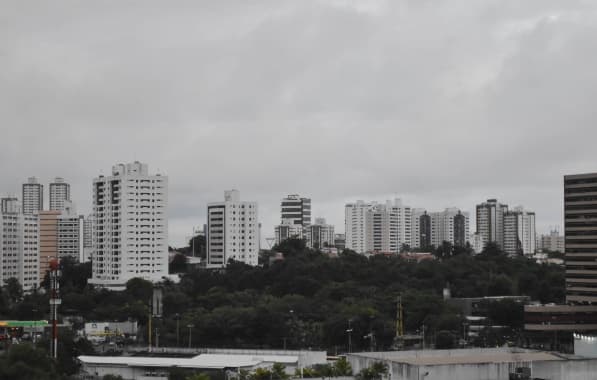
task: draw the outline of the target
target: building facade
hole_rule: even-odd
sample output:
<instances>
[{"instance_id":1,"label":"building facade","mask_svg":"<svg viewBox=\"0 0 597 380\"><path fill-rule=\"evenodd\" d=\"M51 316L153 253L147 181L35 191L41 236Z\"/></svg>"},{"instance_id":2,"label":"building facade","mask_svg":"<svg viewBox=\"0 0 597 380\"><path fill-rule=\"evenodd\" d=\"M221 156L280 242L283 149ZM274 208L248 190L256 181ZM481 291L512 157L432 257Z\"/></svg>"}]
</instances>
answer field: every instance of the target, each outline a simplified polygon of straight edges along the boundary
<instances>
[{"instance_id":1,"label":"building facade","mask_svg":"<svg viewBox=\"0 0 597 380\"><path fill-rule=\"evenodd\" d=\"M209 203L207 209L207 259L209 267L225 267L229 260L239 261L255 267L258 263L260 227L258 221L258 206L256 202L241 201L239 191L235 190L225 191L224 202Z\"/></svg>"},{"instance_id":2,"label":"building facade","mask_svg":"<svg viewBox=\"0 0 597 380\"><path fill-rule=\"evenodd\" d=\"M163 277L168 275L168 178L159 174L149 175L147 164L136 162L112 166L112 176L101 175L93 180L92 266L92 277L90 283L96 285L117 290L124 289L126 282L133 278L138 277L154 282L161 281Z\"/></svg>"},{"instance_id":3,"label":"building facade","mask_svg":"<svg viewBox=\"0 0 597 380\"><path fill-rule=\"evenodd\" d=\"M11 208L11 211L5 212L0 212L0 253L2 265L0 267L0 283L3 284L10 278L16 278L25 292L30 292L38 287L39 279L39 223L37 215L23 214L19 208L15 210Z\"/></svg>"},{"instance_id":4,"label":"building facade","mask_svg":"<svg viewBox=\"0 0 597 380\"><path fill-rule=\"evenodd\" d=\"M303 226L299 224L295 224L293 219L283 219L280 225L275 226L275 244L277 245L286 240L291 238L300 239L304 239L303 230Z\"/></svg>"},{"instance_id":5,"label":"building facade","mask_svg":"<svg viewBox=\"0 0 597 380\"><path fill-rule=\"evenodd\" d=\"M431 235L431 245L437 247L441 246L444 242L448 242L455 246L459 246L464 247L468 241L469 231L469 216L468 212L463 212L456 208L448 208L443 211L430 213Z\"/></svg>"},{"instance_id":6,"label":"building facade","mask_svg":"<svg viewBox=\"0 0 597 380\"><path fill-rule=\"evenodd\" d=\"M29 177L28 182L22 185L22 212L25 214L35 214L43 210L44 205L43 198L43 185L39 183L36 177Z\"/></svg>"},{"instance_id":7,"label":"building facade","mask_svg":"<svg viewBox=\"0 0 597 380\"><path fill-rule=\"evenodd\" d=\"M56 177L54 182L50 183L49 188L49 194L50 210L57 210L62 211L65 206L65 201L71 201L70 192L70 184L66 183L63 178Z\"/></svg>"},{"instance_id":8,"label":"building facade","mask_svg":"<svg viewBox=\"0 0 597 380\"><path fill-rule=\"evenodd\" d=\"M522 207L518 207L513 210L509 211L504 214L504 242L503 249L505 253L512 255L520 254L529 255L533 255L536 251L535 212L525 211Z\"/></svg>"},{"instance_id":9,"label":"building facade","mask_svg":"<svg viewBox=\"0 0 597 380\"><path fill-rule=\"evenodd\" d=\"M404 205L400 199L388 201L383 205L375 202L367 203L359 201L345 205L345 220L346 248L353 250L358 253L398 253L403 245L411 244L411 208Z\"/></svg>"},{"instance_id":10,"label":"building facade","mask_svg":"<svg viewBox=\"0 0 597 380\"><path fill-rule=\"evenodd\" d=\"M546 235L541 235L538 240L538 245L540 245L536 248L542 251L559 252L564 253L565 249L565 240L563 235L561 235L557 229L555 229L550 231L550 233Z\"/></svg>"},{"instance_id":11,"label":"building facade","mask_svg":"<svg viewBox=\"0 0 597 380\"><path fill-rule=\"evenodd\" d=\"M327 224L325 218L316 218L315 223L309 226L305 227L304 232L305 230L304 236L308 247L314 249L321 249L325 247L335 247L335 239L334 226Z\"/></svg>"},{"instance_id":12,"label":"building facade","mask_svg":"<svg viewBox=\"0 0 597 380\"><path fill-rule=\"evenodd\" d=\"M476 206L476 218L477 232L480 236L485 247L489 243L495 243L498 247L503 248L504 244L504 238L503 234L504 230L504 215L508 210L508 206L504 204L500 204L496 199L490 199L485 202Z\"/></svg>"},{"instance_id":13,"label":"building facade","mask_svg":"<svg viewBox=\"0 0 597 380\"><path fill-rule=\"evenodd\" d=\"M300 195L292 194L281 200L281 219L292 221L292 224L302 225L304 227L311 225L311 199L300 197Z\"/></svg>"},{"instance_id":14,"label":"building facade","mask_svg":"<svg viewBox=\"0 0 597 380\"><path fill-rule=\"evenodd\" d=\"M57 219L57 252L59 258L70 257L79 262L83 253L84 229L84 219L82 215L77 215L76 210L70 201L64 201L63 209Z\"/></svg>"},{"instance_id":15,"label":"building facade","mask_svg":"<svg viewBox=\"0 0 597 380\"><path fill-rule=\"evenodd\" d=\"M58 218L61 212L56 210L39 211L39 284L43 281L50 268L50 262L54 259L58 259Z\"/></svg>"},{"instance_id":16,"label":"building facade","mask_svg":"<svg viewBox=\"0 0 597 380\"><path fill-rule=\"evenodd\" d=\"M564 180L565 255L566 273L566 301L570 304L597 304L597 173L587 173L589 174L565 175Z\"/></svg>"},{"instance_id":17,"label":"building facade","mask_svg":"<svg viewBox=\"0 0 597 380\"><path fill-rule=\"evenodd\" d=\"M424 208L413 208L411 211L411 239L409 244L411 248L421 248L421 216L427 213Z\"/></svg>"}]
</instances>

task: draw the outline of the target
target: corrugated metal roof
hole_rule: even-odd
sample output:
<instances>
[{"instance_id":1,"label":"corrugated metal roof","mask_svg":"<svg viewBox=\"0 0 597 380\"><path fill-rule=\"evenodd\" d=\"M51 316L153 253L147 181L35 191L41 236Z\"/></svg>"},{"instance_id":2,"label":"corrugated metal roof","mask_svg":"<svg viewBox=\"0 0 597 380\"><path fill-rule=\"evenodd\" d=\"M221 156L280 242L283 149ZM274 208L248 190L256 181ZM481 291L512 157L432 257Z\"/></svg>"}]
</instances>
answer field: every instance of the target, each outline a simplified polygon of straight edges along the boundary
<instances>
[{"instance_id":1,"label":"corrugated metal roof","mask_svg":"<svg viewBox=\"0 0 597 380\"><path fill-rule=\"evenodd\" d=\"M268 355L263 356L257 355L236 355L214 354L203 354L190 358L141 357L111 356L79 356L78 358L83 364L94 365L106 365L136 367L177 367L186 368L209 369L237 368L254 367L264 363L272 363L293 364L298 363L298 356L288 356L280 355L276 356Z\"/></svg>"}]
</instances>

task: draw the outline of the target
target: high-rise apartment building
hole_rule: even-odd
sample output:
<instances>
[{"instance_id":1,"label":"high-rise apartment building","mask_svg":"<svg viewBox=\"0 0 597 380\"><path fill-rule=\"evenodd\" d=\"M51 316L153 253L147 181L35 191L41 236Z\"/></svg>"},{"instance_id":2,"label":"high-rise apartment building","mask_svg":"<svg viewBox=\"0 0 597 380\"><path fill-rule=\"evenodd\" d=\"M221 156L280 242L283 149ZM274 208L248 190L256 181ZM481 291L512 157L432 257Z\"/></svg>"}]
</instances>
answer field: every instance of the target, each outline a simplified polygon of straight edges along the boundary
<instances>
[{"instance_id":1,"label":"high-rise apartment building","mask_svg":"<svg viewBox=\"0 0 597 380\"><path fill-rule=\"evenodd\" d=\"M489 242L496 243L502 249L504 245L504 238L503 234L504 230L504 214L509 210L507 205L498 203L496 199L490 199L486 202L476 206L476 218L477 232L481 238L485 247Z\"/></svg>"},{"instance_id":2,"label":"high-rise apartment building","mask_svg":"<svg viewBox=\"0 0 597 380\"><path fill-rule=\"evenodd\" d=\"M334 226L327 224L325 218L316 218L315 223L311 225L304 228L304 236L306 240L308 247L315 249L320 249L326 247L335 247L335 239Z\"/></svg>"},{"instance_id":3,"label":"high-rise apartment building","mask_svg":"<svg viewBox=\"0 0 597 380\"><path fill-rule=\"evenodd\" d=\"M533 255L536 250L535 212L525 211L522 207L518 207L513 210L509 211L504 214L504 242L503 249L505 253L512 255L520 254L529 255Z\"/></svg>"},{"instance_id":4,"label":"high-rise apartment building","mask_svg":"<svg viewBox=\"0 0 597 380\"><path fill-rule=\"evenodd\" d=\"M295 224L293 220L289 219L283 219L280 225L275 226L275 244L277 245L286 240L291 238L300 239L304 239L303 232L303 226L299 224Z\"/></svg>"},{"instance_id":5,"label":"high-rise apartment building","mask_svg":"<svg viewBox=\"0 0 597 380\"><path fill-rule=\"evenodd\" d=\"M58 217L61 213L60 211L54 210L39 211L39 284L43 281L49 270L51 261L58 258Z\"/></svg>"},{"instance_id":6,"label":"high-rise apartment building","mask_svg":"<svg viewBox=\"0 0 597 380\"><path fill-rule=\"evenodd\" d=\"M430 213L431 225L431 245L437 247L441 246L444 242L448 242L455 246L464 247L468 240L469 232L469 216L468 212L462 212L456 208L448 208L443 211Z\"/></svg>"},{"instance_id":7,"label":"high-rise apartment building","mask_svg":"<svg viewBox=\"0 0 597 380\"><path fill-rule=\"evenodd\" d=\"M303 198L296 194L289 195L281 201L281 220L291 220L293 224L301 225L304 227L311 225L311 199L307 198Z\"/></svg>"},{"instance_id":8,"label":"high-rise apartment building","mask_svg":"<svg viewBox=\"0 0 597 380\"><path fill-rule=\"evenodd\" d=\"M85 262L90 261L93 248L93 215L89 215L83 219L83 250L79 259L80 262Z\"/></svg>"},{"instance_id":9,"label":"high-rise apartment building","mask_svg":"<svg viewBox=\"0 0 597 380\"><path fill-rule=\"evenodd\" d=\"M39 183L36 177L28 177L28 182L22 185L22 210L24 214L35 214L43 210L44 205L43 198L43 185Z\"/></svg>"},{"instance_id":10,"label":"high-rise apartment building","mask_svg":"<svg viewBox=\"0 0 597 380\"><path fill-rule=\"evenodd\" d=\"M402 204L400 198L393 201L388 201L384 204L359 202L350 203L345 206L345 221L346 247L359 253L375 252L386 253L395 253L399 252L403 244L411 244L411 208Z\"/></svg>"},{"instance_id":11,"label":"high-rise apartment building","mask_svg":"<svg viewBox=\"0 0 597 380\"><path fill-rule=\"evenodd\" d=\"M424 250L430 250L432 246L432 230L431 217L426 211L421 215L420 215L418 219L419 225L419 245L414 247Z\"/></svg>"},{"instance_id":12,"label":"high-rise apartment building","mask_svg":"<svg viewBox=\"0 0 597 380\"><path fill-rule=\"evenodd\" d=\"M597 304L597 172L588 174L566 175L564 179L564 202L565 236L566 286L566 299L568 303L579 304Z\"/></svg>"},{"instance_id":13,"label":"high-rise apartment building","mask_svg":"<svg viewBox=\"0 0 597 380\"><path fill-rule=\"evenodd\" d=\"M258 264L260 226L258 220L258 206L256 202L241 201L239 191L235 190L225 191L224 202L209 203L207 209L207 259L209 267L225 267L230 259L255 266Z\"/></svg>"},{"instance_id":14,"label":"high-rise apartment building","mask_svg":"<svg viewBox=\"0 0 597 380\"><path fill-rule=\"evenodd\" d=\"M111 177L101 175L93 180L92 273L91 284L118 290L124 289L127 281L133 278L138 277L154 282L161 281L168 273L168 178L159 174L149 175L147 164L136 161L133 163L113 165Z\"/></svg>"},{"instance_id":15,"label":"high-rise apartment building","mask_svg":"<svg viewBox=\"0 0 597 380\"><path fill-rule=\"evenodd\" d=\"M49 188L49 194L50 210L57 210L62 211L65 206L65 201L70 201L70 184L66 183L63 178L56 177L54 182L50 183Z\"/></svg>"},{"instance_id":16,"label":"high-rise apartment building","mask_svg":"<svg viewBox=\"0 0 597 380\"><path fill-rule=\"evenodd\" d=\"M420 233L421 227L420 222L420 218L426 211L422 208L413 208L411 211L411 239L409 245L412 248L420 248L421 243L420 242Z\"/></svg>"},{"instance_id":17,"label":"high-rise apartment building","mask_svg":"<svg viewBox=\"0 0 597 380\"><path fill-rule=\"evenodd\" d=\"M18 213L22 212L22 210L21 203L19 202L17 197L11 196L6 196L8 197L4 197L0 198L0 212L5 213Z\"/></svg>"},{"instance_id":18,"label":"high-rise apartment building","mask_svg":"<svg viewBox=\"0 0 597 380\"><path fill-rule=\"evenodd\" d=\"M79 261L83 253L84 225L84 220L82 215L77 215L74 205L69 201L65 201L63 209L57 220L57 250L59 258L70 257L78 261Z\"/></svg>"},{"instance_id":19,"label":"high-rise apartment building","mask_svg":"<svg viewBox=\"0 0 597 380\"><path fill-rule=\"evenodd\" d=\"M549 235L541 235L538 240L539 247L536 248L544 252L548 251L565 253L565 241L564 236L560 235L559 231L556 229L550 231Z\"/></svg>"},{"instance_id":20,"label":"high-rise apartment building","mask_svg":"<svg viewBox=\"0 0 597 380\"><path fill-rule=\"evenodd\" d=\"M39 244L38 219L38 215L33 215L23 214L20 209L11 208L9 211L0 211L0 259L2 264L0 267L0 283L3 284L10 278L16 278L25 292L30 292L38 287L39 271L39 255L38 248Z\"/></svg>"}]
</instances>

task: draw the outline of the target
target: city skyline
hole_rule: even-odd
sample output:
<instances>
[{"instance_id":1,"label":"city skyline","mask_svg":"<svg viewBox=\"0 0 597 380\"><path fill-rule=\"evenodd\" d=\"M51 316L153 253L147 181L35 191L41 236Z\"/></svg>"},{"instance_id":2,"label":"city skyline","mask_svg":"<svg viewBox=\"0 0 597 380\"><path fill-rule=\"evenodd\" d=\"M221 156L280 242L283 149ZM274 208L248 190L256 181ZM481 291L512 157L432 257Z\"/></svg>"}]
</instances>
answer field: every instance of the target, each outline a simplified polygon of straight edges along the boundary
<instances>
[{"instance_id":1,"label":"city skyline","mask_svg":"<svg viewBox=\"0 0 597 380\"><path fill-rule=\"evenodd\" d=\"M553 225L562 227L562 175L596 171L592 143L597 136L592 100L597 90L597 79L591 74L597 60L593 40L597 16L597 4L582 2L502 2L488 1L441 3L390 1L357 2L332 0L311 2L231 2L202 5L129 2L125 4L37 4L33 13L27 4L14 2L3 9L4 22L0 23L0 105L0 121L4 127L0 153L2 182L0 192L19 195L26 178L36 175L45 188L55 176L62 176L71 186L71 197L82 214L91 212L91 178L115 162L144 161L170 177L170 243L182 246L194 227L205 223L206 203L219 200L224 189L235 188L259 204L265 238L278 222L278 201L283 195L297 193L313 198L313 217L322 216L342 232L344 203L361 200L401 198L410 205L436 211L455 206L472 214L476 204L492 197L530 209L537 213L537 232L544 233Z\"/></svg>"}]
</instances>

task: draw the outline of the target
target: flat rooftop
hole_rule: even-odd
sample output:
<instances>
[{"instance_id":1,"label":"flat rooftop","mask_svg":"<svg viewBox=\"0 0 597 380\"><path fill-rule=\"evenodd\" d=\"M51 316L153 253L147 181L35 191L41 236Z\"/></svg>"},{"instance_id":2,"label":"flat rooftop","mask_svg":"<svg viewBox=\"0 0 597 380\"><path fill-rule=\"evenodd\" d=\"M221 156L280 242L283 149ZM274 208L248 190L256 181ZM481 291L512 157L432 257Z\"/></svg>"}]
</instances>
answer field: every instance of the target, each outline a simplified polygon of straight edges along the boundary
<instances>
[{"instance_id":1,"label":"flat rooftop","mask_svg":"<svg viewBox=\"0 0 597 380\"><path fill-rule=\"evenodd\" d=\"M517 349L505 349L473 349L439 350L401 351L391 352L355 353L350 355L358 357L364 357L401 363L412 365L419 365L432 366L436 365L475 364L514 363L518 362L547 361L562 361L567 359L549 352Z\"/></svg>"}]
</instances>

